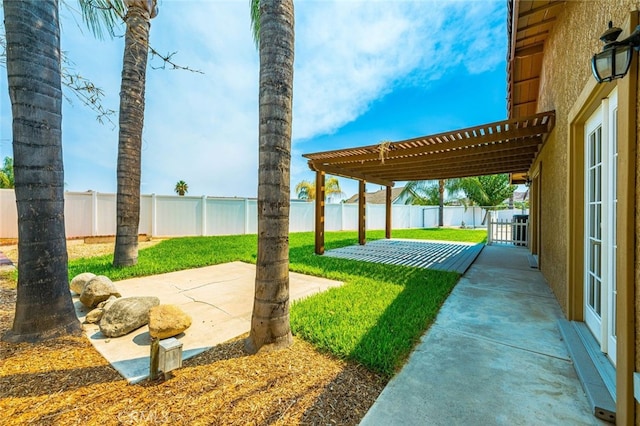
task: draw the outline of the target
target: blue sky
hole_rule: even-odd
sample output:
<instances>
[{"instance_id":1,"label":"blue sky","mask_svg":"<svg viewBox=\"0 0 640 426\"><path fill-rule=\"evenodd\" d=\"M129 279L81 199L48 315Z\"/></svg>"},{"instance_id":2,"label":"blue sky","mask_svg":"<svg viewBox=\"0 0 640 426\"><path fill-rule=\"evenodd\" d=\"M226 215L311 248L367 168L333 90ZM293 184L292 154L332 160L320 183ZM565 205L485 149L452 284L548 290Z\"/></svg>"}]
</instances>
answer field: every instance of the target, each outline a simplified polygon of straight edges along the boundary
<instances>
[{"instance_id":1,"label":"blue sky","mask_svg":"<svg viewBox=\"0 0 640 426\"><path fill-rule=\"evenodd\" d=\"M506 115L506 4L504 0L371 1L328 1L296 0L296 42L291 183L293 189L298 182L315 178L301 154L399 140L505 119ZM199 75L185 71L148 69L142 160L142 193L171 194L178 179L188 182L190 195L255 197L257 192L258 54L250 33L249 0L220 1L208 0L159 0L159 14L151 23L151 45L161 53L176 52L174 62L205 72ZM96 122L96 114L66 93L70 100L63 105L63 144L66 190L116 192L117 128ZM62 49L73 63L73 70L88 78L105 92L104 106L118 110L123 39L98 41L84 28L74 0L67 0L61 9ZM11 115L6 78L0 78L0 158L11 155ZM347 196L357 192L356 181L339 179ZM377 185L368 185L368 190L377 190Z\"/></svg>"}]
</instances>

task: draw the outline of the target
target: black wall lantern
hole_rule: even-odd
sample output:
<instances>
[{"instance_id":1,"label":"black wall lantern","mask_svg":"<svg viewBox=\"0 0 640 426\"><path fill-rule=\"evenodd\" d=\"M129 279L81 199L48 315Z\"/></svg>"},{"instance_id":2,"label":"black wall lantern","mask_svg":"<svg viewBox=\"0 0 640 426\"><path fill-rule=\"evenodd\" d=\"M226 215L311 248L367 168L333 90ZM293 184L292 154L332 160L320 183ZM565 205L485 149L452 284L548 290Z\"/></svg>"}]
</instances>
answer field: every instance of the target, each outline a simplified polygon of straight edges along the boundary
<instances>
[{"instance_id":1,"label":"black wall lantern","mask_svg":"<svg viewBox=\"0 0 640 426\"><path fill-rule=\"evenodd\" d=\"M623 40L616 41L622 30L614 26L610 21L608 30L604 32L599 39L605 43L602 52L595 54L592 59L592 71L595 78L599 83L611 81L615 79L624 77L628 71L630 66L633 54L633 49L640 51L640 25L638 25L631 35Z\"/></svg>"}]
</instances>

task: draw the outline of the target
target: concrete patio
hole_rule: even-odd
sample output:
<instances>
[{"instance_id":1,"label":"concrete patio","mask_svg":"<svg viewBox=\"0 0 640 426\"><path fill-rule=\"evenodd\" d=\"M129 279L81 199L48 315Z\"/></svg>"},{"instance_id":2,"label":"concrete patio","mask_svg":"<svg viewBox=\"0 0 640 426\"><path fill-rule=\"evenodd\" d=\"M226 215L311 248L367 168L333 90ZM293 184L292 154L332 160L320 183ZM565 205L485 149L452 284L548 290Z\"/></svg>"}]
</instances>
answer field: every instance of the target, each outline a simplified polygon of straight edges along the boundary
<instances>
[{"instance_id":1,"label":"concrete patio","mask_svg":"<svg viewBox=\"0 0 640 426\"><path fill-rule=\"evenodd\" d=\"M409 425L591 425L604 424L591 414L587 400L557 327L557 320L563 317L562 311L539 271L529 267L526 249L509 246L487 246L462 278L443 306L434 324L424 336L401 371L392 379L361 422L363 426L396 424Z\"/></svg>"}]
</instances>

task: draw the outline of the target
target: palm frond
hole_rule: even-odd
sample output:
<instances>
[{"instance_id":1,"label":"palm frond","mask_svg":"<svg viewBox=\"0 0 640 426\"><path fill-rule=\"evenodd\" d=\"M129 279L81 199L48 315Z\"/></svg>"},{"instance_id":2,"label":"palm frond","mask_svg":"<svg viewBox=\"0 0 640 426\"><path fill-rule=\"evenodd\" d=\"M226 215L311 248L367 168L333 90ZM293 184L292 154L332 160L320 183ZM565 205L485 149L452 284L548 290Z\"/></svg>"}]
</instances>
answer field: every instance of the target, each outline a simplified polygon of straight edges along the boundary
<instances>
[{"instance_id":1,"label":"palm frond","mask_svg":"<svg viewBox=\"0 0 640 426\"><path fill-rule=\"evenodd\" d=\"M126 7L123 0L78 0L82 14L83 20L89 30L93 33L95 37L102 40L107 35L112 39L115 35L114 29L123 22L126 12Z\"/></svg>"},{"instance_id":2,"label":"palm frond","mask_svg":"<svg viewBox=\"0 0 640 426\"><path fill-rule=\"evenodd\" d=\"M259 46L260 34L260 0L251 0L250 9L251 23L251 27L253 38L257 49Z\"/></svg>"}]
</instances>

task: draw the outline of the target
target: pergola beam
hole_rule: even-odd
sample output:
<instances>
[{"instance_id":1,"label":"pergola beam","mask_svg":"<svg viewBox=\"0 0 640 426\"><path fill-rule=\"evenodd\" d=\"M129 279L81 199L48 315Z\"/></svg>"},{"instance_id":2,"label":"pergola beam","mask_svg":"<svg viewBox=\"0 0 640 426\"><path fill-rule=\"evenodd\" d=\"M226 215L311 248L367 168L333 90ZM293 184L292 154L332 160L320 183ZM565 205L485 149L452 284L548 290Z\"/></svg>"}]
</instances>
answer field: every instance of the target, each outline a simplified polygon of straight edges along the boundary
<instances>
[{"instance_id":1,"label":"pergola beam","mask_svg":"<svg viewBox=\"0 0 640 426\"><path fill-rule=\"evenodd\" d=\"M408 181L417 180L433 180L466 177L470 177L506 173L525 173L529 170L529 166L527 166L518 168L512 167L507 168L503 167L489 168L481 170L457 170L439 171L434 173L428 174L425 173L418 178L414 175L400 176L398 180Z\"/></svg>"},{"instance_id":2,"label":"pergola beam","mask_svg":"<svg viewBox=\"0 0 640 426\"><path fill-rule=\"evenodd\" d=\"M352 167L362 173L366 173L371 170L382 170L399 167L422 167L434 164L459 163L465 161L477 161L481 160L486 162L514 157L523 157L533 155L538 151L538 146L541 142L541 138L532 143L505 148L499 145L493 145L482 151L479 148L477 153L472 149L463 149L450 151L428 155L399 158L385 161L384 165L377 161L370 161L358 164L353 164Z\"/></svg>"},{"instance_id":3,"label":"pergola beam","mask_svg":"<svg viewBox=\"0 0 640 426\"><path fill-rule=\"evenodd\" d=\"M330 165L322 164L309 160L308 163L310 169L317 172L320 171L333 175L353 179L363 180L369 182L378 184L384 186L393 186L395 185L393 181L385 180L377 178L373 176L369 176L356 171L351 171L348 169L335 167Z\"/></svg>"}]
</instances>

